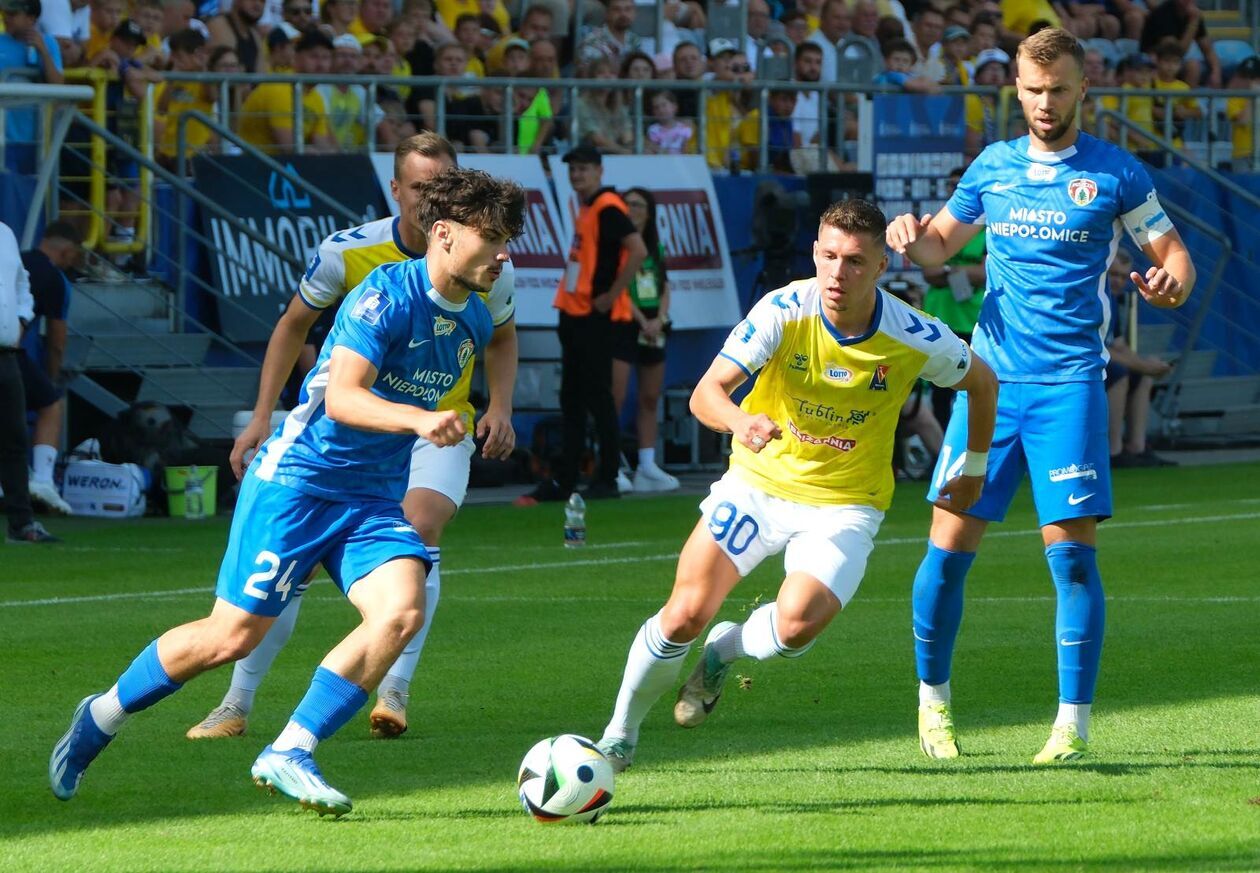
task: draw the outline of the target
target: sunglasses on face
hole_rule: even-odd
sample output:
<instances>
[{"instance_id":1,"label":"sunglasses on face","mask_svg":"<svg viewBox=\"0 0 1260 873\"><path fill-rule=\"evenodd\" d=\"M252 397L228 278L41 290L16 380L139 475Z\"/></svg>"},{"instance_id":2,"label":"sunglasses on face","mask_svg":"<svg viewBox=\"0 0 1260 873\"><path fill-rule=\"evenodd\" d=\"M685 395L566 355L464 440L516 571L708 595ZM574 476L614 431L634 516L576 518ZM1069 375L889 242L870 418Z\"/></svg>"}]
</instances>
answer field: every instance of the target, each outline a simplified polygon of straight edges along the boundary
<instances>
[{"instance_id":1,"label":"sunglasses on face","mask_svg":"<svg viewBox=\"0 0 1260 873\"><path fill-rule=\"evenodd\" d=\"M284 14L295 15L309 15L313 14L313 6L305 6L303 7L284 7Z\"/></svg>"},{"instance_id":2,"label":"sunglasses on face","mask_svg":"<svg viewBox=\"0 0 1260 873\"><path fill-rule=\"evenodd\" d=\"M734 73L746 73L751 71L751 67L747 64L732 64L729 69Z\"/></svg>"}]
</instances>

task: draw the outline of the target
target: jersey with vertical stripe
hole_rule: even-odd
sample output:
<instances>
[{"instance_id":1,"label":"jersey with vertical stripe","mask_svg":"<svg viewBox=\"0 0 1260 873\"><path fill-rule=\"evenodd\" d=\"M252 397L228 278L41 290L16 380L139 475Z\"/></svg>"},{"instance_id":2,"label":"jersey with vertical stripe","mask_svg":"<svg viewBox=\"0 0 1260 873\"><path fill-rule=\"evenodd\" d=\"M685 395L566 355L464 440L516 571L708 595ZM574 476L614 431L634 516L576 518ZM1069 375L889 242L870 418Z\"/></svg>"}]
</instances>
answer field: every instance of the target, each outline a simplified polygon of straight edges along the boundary
<instances>
[{"instance_id":1,"label":"jersey with vertical stripe","mask_svg":"<svg viewBox=\"0 0 1260 873\"><path fill-rule=\"evenodd\" d=\"M400 502L404 495L416 435L367 432L336 423L326 415L325 400L332 349L342 345L372 362L378 372L370 391L382 399L433 410L472 367L473 358L488 342L494 328L484 302L474 293L463 304L452 303L431 286L425 258L384 265L374 270L347 296L314 368L304 380L300 401L274 435L263 445L251 467L257 476L329 500L383 499Z\"/></svg>"},{"instance_id":2,"label":"jersey with vertical stripe","mask_svg":"<svg viewBox=\"0 0 1260 873\"><path fill-rule=\"evenodd\" d=\"M871 327L860 336L842 337L823 314L817 281L810 279L796 282L765 296L727 338L720 354L757 380L740 405L749 415L766 414L780 427L783 435L756 453L734 442L730 468L746 481L773 496L811 505L856 504L886 509L893 493L892 451L900 409L919 376L949 388L964 378L970 367L970 348L942 323L878 289Z\"/></svg>"},{"instance_id":3,"label":"jersey with vertical stripe","mask_svg":"<svg viewBox=\"0 0 1260 873\"><path fill-rule=\"evenodd\" d=\"M335 305L362 282L371 271L383 264L404 261L423 257L405 247L399 232L400 217L394 216L377 220L358 227L340 230L324 239L299 285L299 296L309 307L322 310ZM509 260L489 292L479 294L489 311L494 326L498 327L510 321L514 314L514 268ZM473 409L469 399L472 367L441 402L440 409L461 411L467 427L472 425Z\"/></svg>"},{"instance_id":4,"label":"jersey with vertical stripe","mask_svg":"<svg viewBox=\"0 0 1260 873\"><path fill-rule=\"evenodd\" d=\"M1141 246L1171 231L1172 224L1158 200L1151 178L1131 153L1082 132L1073 145L1054 153L1029 151L1029 136L989 145L967 169L946 207L960 223L986 225L986 296L972 340L976 353L990 364L1001 381L1052 382L1100 380L1108 357L1106 342L1111 312L1106 273L1120 242L1122 227Z\"/></svg>"}]
</instances>

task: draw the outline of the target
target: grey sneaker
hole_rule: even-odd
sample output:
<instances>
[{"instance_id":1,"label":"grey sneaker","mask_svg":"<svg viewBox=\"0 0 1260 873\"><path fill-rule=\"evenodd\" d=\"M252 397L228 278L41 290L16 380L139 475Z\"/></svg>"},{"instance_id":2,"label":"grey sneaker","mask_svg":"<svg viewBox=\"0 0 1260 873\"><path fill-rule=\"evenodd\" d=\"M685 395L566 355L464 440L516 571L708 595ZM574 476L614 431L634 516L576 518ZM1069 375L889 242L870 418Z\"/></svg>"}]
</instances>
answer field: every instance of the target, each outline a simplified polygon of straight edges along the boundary
<instances>
[{"instance_id":1,"label":"grey sneaker","mask_svg":"<svg viewBox=\"0 0 1260 873\"><path fill-rule=\"evenodd\" d=\"M614 772L619 774L632 765L636 746L623 738L613 737L605 737L596 743L596 747L609 762Z\"/></svg>"},{"instance_id":2,"label":"grey sneaker","mask_svg":"<svg viewBox=\"0 0 1260 873\"><path fill-rule=\"evenodd\" d=\"M369 716L370 732L375 739L392 739L400 736L408 730L406 711L409 695L393 689L378 693L377 701Z\"/></svg>"},{"instance_id":3,"label":"grey sneaker","mask_svg":"<svg viewBox=\"0 0 1260 873\"><path fill-rule=\"evenodd\" d=\"M678 725L689 728L699 726L715 708L720 697L731 666L720 662L712 642L737 625L733 622L727 621L716 624L708 634L698 663L680 690L674 710L674 719Z\"/></svg>"},{"instance_id":4,"label":"grey sneaker","mask_svg":"<svg viewBox=\"0 0 1260 873\"><path fill-rule=\"evenodd\" d=\"M187 739L206 739L221 738L245 735L247 730L247 715L239 708L230 704L217 706L200 722L189 729L186 733Z\"/></svg>"},{"instance_id":5,"label":"grey sneaker","mask_svg":"<svg viewBox=\"0 0 1260 873\"><path fill-rule=\"evenodd\" d=\"M46 544L62 542L59 538L51 534L37 521L32 521L20 529L9 527L7 533L7 542L14 544L42 543Z\"/></svg>"}]
</instances>

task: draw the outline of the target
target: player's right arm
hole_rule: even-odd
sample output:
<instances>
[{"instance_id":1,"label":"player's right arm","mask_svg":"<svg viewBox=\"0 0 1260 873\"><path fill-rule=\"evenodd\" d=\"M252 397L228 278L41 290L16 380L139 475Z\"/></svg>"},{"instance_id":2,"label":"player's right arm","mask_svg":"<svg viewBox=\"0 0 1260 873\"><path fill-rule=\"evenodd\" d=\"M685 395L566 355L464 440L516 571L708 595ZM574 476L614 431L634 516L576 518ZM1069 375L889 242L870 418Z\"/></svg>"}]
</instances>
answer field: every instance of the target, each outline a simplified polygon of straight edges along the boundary
<instances>
[{"instance_id":1,"label":"player's right arm","mask_svg":"<svg viewBox=\"0 0 1260 873\"><path fill-rule=\"evenodd\" d=\"M996 409L999 383L991 368L979 357L972 353L969 369L964 377L952 386L956 391L966 391L968 395L967 454L961 475L949 480L941 488L935 505L957 512L967 511L979 500L984 483L988 456L995 427Z\"/></svg>"},{"instance_id":2,"label":"player's right arm","mask_svg":"<svg viewBox=\"0 0 1260 873\"><path fill-rule=\"evenodd\" d=\"M770 441L781 437L781 428L765 414L750 415L733 402L730 396L747 378L740 366L729 358L717 357L699 381L690 399L690 410L700 422L716 432L732 434L733 438L754 453L760 452Z\"/></svg>"},{"instance_id":3,"label":"player's right arm","mask_svg":"<svg viewBox=\"0 0 1260 873\"><path fill-rule=\"evenodd\" d=\"M310 331L326 308L336 303L346 293L344 260L340 249L330 238L326 238L302 278L298 291L279 320L269 340L261 370L257 399L250 422L234 442L230 457L230 465L238 479L242 477L249 460L271 433L271 414L275 409L281 393L299 357Z\"/></svg>"},{"instance_id":4,"label":"player's right arm","mask_svg":"<svg viewBox=\"0 0 1260 873\"><path fill-rule=\"evenodd\" d=\"M888 224L886 235L888 246L898 253L906 255L917 265L930 268L939 266L958 253L968 241L982 229L981 225L965 224L953 216L949 209L945 207L934 216L926 214L917 219L910 213L899 215Z\"/></svg>"},{"instance_id":5,"label":"player's right arm","mask_svg":"<svg viewBox=\"0 0 1260 873\"><path fill-rule=\"evenodd\" d=\"M350 348L339 345L333 348L329 366L329 380L324 400L326 415L336 423L356 429L382 433L413 434L441 447L458 444L467 433L458 411L431 411L386 400L370 390L378 375L378 369L372 361Z\"/></svg>"}]
</instances>

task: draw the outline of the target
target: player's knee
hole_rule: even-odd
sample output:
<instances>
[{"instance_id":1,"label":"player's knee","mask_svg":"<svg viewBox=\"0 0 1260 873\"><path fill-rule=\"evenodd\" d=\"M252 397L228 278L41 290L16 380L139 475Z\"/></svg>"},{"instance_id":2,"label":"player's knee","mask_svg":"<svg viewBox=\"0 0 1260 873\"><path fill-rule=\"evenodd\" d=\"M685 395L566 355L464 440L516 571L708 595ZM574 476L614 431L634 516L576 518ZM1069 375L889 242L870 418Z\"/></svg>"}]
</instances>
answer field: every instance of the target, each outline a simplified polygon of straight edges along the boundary
<instances>
[{"instance_id":1,"label":"player's knee","mask_svg":"<svg viewBox=\"0 0 1260 873\"><path fill-rule=\"evenodd\" d=\"M818 635L826 624L826 620L821 622L807 618L786 616L781 612L777 616L776 632L780 642L786 647L792 649L800 649L809 645Z\"/></svg>"},{"instance_id":2,"label":"player's knee","mask_svg":"<svg viewBox=\"0 0 1260 873\"><path fill-rule=\"evenodd\" d=\"M696 639L704 629L710 618L699 599L685 598L672 598L670 602L661 610L659 621L662 634L668 641L680 643Z\"/></svg>"},{"instance_id":3,"label":"player's knee","mask_svg":"<svg viewBox=\"0 0 1260 873\"><path fill-rule=\"evenodd\" d=\"M422 628L424 621L424 609L422 604L416 605L399 606L380 618L378 631L384 638L403 646Z\"/></svg>"},{"instance_id":4,"label":"player's knee","mask_svg":"<svg viewBox=\"0 0 1260 873\"><path fill-rule=\"evenodd\" d=\"M413 508L405 513L407 520L417 532L426 546L435 547L439 546L445 525L445 521L433 519L430 514L420 509Z\"/></svg>"}]
</instances>

